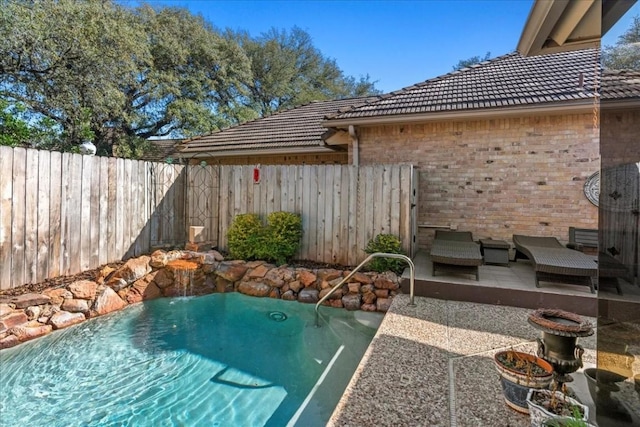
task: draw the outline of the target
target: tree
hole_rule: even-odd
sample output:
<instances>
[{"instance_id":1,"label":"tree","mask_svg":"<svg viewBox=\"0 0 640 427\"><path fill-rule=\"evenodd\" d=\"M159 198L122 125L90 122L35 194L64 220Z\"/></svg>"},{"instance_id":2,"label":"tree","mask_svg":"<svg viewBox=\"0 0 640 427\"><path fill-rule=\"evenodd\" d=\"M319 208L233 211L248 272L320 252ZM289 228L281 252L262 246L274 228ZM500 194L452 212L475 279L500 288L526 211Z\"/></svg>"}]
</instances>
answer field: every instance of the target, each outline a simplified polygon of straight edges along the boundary
<instances>
[{"instance_id":1,"label":"tree","mask_svg":"<svg viewBox=\"0 0 640 427\"><path fill-rule=\"evenodd\" d=\"M352 77L346 77L333 59L325 58L319 50L314 47L310 35L298 27L294 27L291 31L273 29L257 38L250 37L248 33L227 31L226 36L228 40L235 40L242 46L251 64L251 78L243 82L246 95L233 100L235 104L227 106L230 113L236 112L237 119L253 115L264 117L277 111L290 108L316 100L324 100L376 94L380 93L375 87L375 83L370 81L368 75L357 80Z\"/></svg>"},{"instance_id":2,"label":"tree","mask_svg":"<svg viewBox=\"0 0 640 427\"><path fill-rule=\"evenodd\" d=\"M628 70L640 70L640 16L635 16L628 30L620 36L614 46L605 46L602 53L602 59L603 65L607 68L619 70L625 69Z\"/></svg>"},{"instance_id":3,"label":"tree","mask_svg":"<svg viewBox=\"0 0 640 427\"><path fill-rule=\"evenodd\" d=\"M115 147L128 148L120 153L136 153L135 146L150 136L179 135L186 136L214 130L219 121L213 107L219 97L217 92L234 93L229 88L248 75L249 63L242 50L223 39L201 17L190 14L186 9L164 8L157 11L147 6L129 10L109 0L37 0L8 1L4 0L0 17L0 98L25 105L33 115L49 117L61 126L67 150L93 134L99 154L112 155Z\"/></svg>"},{"instance_id":4,"label":"tree","mask_svg":"<svg viewBox=\"0 0 640 427\"><path fill-rule=\"evenodd\" d=\"M489 60L490 58L490 52L487 52L484 57L476 56L471 57L467 59L461 60L455 65L453 67L453 71L459 70L465 68L467 68L478 63Z\"/></svg>"}]
</instances>

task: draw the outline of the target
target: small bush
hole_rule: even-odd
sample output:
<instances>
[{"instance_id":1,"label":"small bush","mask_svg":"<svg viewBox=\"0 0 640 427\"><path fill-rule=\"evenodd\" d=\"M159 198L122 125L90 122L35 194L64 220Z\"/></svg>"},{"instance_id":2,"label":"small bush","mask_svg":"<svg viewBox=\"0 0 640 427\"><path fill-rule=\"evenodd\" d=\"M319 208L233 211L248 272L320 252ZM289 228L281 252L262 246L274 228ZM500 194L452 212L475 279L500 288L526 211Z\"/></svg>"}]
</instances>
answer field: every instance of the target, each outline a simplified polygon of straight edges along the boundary
<instances>
[{"instance_id":1,"label":"small bush","mask_svg":"<svg viewBox=\"0 0 640 427\"><path fill-rule=\"evenodd\" d=\"M262 223L258 215L252 214L240 214L235 217L227 233L229 253L232 258L247 260L255 259L255 248L260 245L261 240L263 240L264 228Z\"/></svg>"},{"instance_id":2,"label":"small bush","mask_svg":"<svg viewBox=\"0 0 640 427\"><path fill-rule=\"evenodd\" d=\"M227 235L230 254L232 258L247 260L258 259L279 264L286 263L298 250L302 233L302 224L300 215L287 212L272 212L267 219L268 226L264 227L259 217L254 214L242 214L235 217Z\"/></svg>"},{"instance_id":3,"label":"small bush","mask_svg":"<svg viewBox=\"0 0 640 427\"><path fill-rule=\"evenodd\" d=\"M401 243L399 238L393 235L387 234L379 234L368 243L364 251L368 254L379 252L385 253L404 254L401 247ZM397 274L401 274L406 264L405 260L386 258L375 258L368 263L368 267L377 272L392 271Z\"/></svg>"}]
</instances>

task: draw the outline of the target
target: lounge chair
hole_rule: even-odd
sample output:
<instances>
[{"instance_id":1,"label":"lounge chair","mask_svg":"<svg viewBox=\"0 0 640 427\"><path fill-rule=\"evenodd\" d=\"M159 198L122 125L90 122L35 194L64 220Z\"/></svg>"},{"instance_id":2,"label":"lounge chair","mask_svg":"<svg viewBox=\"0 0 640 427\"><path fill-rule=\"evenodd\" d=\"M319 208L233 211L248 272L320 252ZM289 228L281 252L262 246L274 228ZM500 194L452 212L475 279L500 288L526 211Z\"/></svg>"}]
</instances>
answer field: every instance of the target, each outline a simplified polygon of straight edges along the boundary
<instances>
[{"instance_id":1,"label":"lounge chair","mask_svg":"<svg viewBox=\"0 0 640 427\"><path fill-rule=\"evenodd\" d=\"M516 249L516 261L520 258L527 258L532 262L535 272L535 281L536 287L540 287L540 281L576 284L589 286L591 292L595 294L595 285L598 273L598 266L594 258L576 250L566 248L555 237L540 237L520 235L513 235L513 242Z\"/></svg>"},{"instance_id":2,"label":"lounge chair","mask_svg":"<svg viewBox=\"0 0 640 427\"><path fill-rule=\"evenodd\" d=\"M474 274L477 281L479 280L479 267L483 262L479 244L474 243L471 232L459 231L452 231L436 230L434 239L430 254L432 265L432 275L436 276L436 270L457 273Z\"/></svg>"}]
</instances>

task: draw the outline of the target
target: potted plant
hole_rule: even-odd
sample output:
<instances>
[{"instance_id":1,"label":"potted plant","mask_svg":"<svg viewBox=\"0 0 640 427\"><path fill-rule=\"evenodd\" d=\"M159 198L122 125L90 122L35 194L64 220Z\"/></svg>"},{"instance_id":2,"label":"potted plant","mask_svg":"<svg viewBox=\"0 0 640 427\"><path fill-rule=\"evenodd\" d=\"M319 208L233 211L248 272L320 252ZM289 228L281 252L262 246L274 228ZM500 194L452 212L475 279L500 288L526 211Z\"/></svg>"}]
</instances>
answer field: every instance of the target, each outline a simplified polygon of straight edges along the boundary
<instances>
[{"instance_id":1,"label":"potted plant","mask_svg":"<svg viewBox=\"0 0 640 427\"><path fill-rule=\"evenodd\" d=\"M529 408L526 402L527 395L530 389L543 389L548 387L552 379L553 367L547 362L540 358L530 354L509 349L511 350L501 351L494 355L495 366L500 374L501 383L505 399L506 404L513 409L522 413L529 413Z\"/></svg>"},{"instance_id":2,"label":"potted plant","mask_svg":"<svg viewBox=\"0 0 640 427\"><path fill-rule=\"evenodd\" d=\"M587 422L589 413L588 407L584 405L560 391L556 390L540 389L542 390L531 389L528 393L526 400L529 410L532 427L557 426L573 427L574 426L590 426Z\"/></svg>"}]
</instances>

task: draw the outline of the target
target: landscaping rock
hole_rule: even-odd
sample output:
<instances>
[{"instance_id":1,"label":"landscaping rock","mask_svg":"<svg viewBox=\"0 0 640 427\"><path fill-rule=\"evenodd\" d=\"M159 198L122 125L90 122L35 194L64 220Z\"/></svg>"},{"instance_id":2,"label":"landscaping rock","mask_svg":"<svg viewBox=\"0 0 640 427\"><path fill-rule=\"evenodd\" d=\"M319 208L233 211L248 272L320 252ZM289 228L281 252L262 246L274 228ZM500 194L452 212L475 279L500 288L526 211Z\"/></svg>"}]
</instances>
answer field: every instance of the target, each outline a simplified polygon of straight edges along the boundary
<instances>
[{"instance_id":1,"label":"landscaping rock","mask_svg":"<svg viewBox=\"0 0 640 427\"><path fill-rule=\"evenodd\" d=\"M88 312L90 308L89 301L82 299L67 299L62 303L61 308L62 310L73 313L84 313Z\"/></svg>"},{"instance_id":2,"label":"landscaping rock","mask_svg":"<svg viewBox=\"0 0 640 427\"><path fill-rule=\"evenodd\" d=\"M17 311L4 315L0 320L0 333L10 329L23 324L27 323L29 320L26 313L22 311Z\"/></svg>"},{"instance_id":3,"label":"landscaping rock","mask_svg":"<svg viewBox=\"0 0 640 427\"><path fill-rule=\"evenodd\" d=\"M364 285L373 283L372 279L367 275L363 273L359 272L357 272L351 277L350 282L352 281L357 282Z\"/></svg>"},{"instance_id":4,"label":"landscaping rock","mask_svg":"<svg viewBox=\"0 0 640 427\"><path fill-rule=\"evenodd\" d=\"M42 325L35 321L31 324L23 325L15 327L11 329L11 333L16 336L19 341L23 342L43 336L51 332L53 327L50 325Z\"/></svg>"},{"instance_id":5,"label":"landscaping rock","mask_svg":"<svg viewBox=\"0 0 640 427\"><path fill-rule=\"evenodd\" d=\"M265 297L269 296L271 290L270 286L264 283L260 282L242 282L238 287L238 292L242 293L246 295L260 297Z\"/></svg>"},{"instance_id":6,"label":"landscaping rock","mask_svg":"<svg viewBox=\"0 0 640 427\"><path fill-rule=\"evenodd\" d=\"M376 310L380 312L387 312L389 308L392 301L391 299L385 298L378 298L376 301Z\"/></svg>"},{"instance_id":7,"label":"landscaping rock","mask_svg":"<svg viewBox=\"0 0 640 427\"><path fill-rule=\"evenodd\" d=\"M343 293L342 289L338 289L328 298L331 299L340 299L343 297ZM330 292L331 292L331 288L324 288L326 289L322 289L319 293L318 298L321 299Z\"/></svg>"},{"instance_id":8,"label":"landscaping rock","mask_svg":"<svg viewBox=\"0 0 640 427\"><path fill-rule=\"evenodd\" d=\"M353 293L355 294L360 293L360 289L361 285L359 282L355 282L351 283L348 283L348 291L349 293Z\"/></svg>"},{"instance_id":9,"label":"landscaping rock","mask_svg":"<svg viewBox=\"0 0 640 427\"><path fill-rule=\"evenodd\" d=\"M85 317L81 312L73 313L65 311L61 311L56 313L50 318L49 322L55 330L65 328L84 321Z\"/></svg>"},{"instance_id":10,"label":"landscaping rock","mask_svg":"<svg viewBox=\"0 0 640 427\"><path fill-rule=\"evenodd\" d=\"M41 314L42 309L38 306L30 306L25 309L25 315L26 313L28 319L31 320L37 319Z\"/></svg>"},{"instance_id":11,"label":"landscaping rock","mask_svg":"<svg viewBox=\"0 0 640 427\"><path fill-rule=\"evenodd\" d=\"M361 295L359 294L348 294L342 297L342 303L345 309L350 310L348 311L359 310L361 307Z\"/></svg>"},{"instance_id":12,"label":"landscaping rock","mask_svg":"<svg viewBox=\"0 0 640 427\"><path fill-rule=\"evenodd\" d=\"M281 299L284 300L288 301L292 301L296 300L296 296L292 290L288 290L281 295Z\"/></svg>"},{"instance_id":13,"label":"landscaping rock","mask_svg":"<svg viewBox=\"0 0 640 427\"><path fill-rule=\"evenodd\" d=\"M230 282L236 282L242 279L248 269L247 265L224 262L220 264L216 273L219 276Z\"/></svg>"},{"instance_id":14,"label":"landscaping rock","mask_svg":"<svg viewBox=\"0 0 640 427\"><path fill-rule=\"evenodd\" d=\"M315 274L310 271L306 270L299 270L298 273L297 277L299 282L306 288L311 286L315 283L318 278Z\"/></svg>"},{"instance_id":15,"label":"landscaping rock","mask_svg":"<svg viewBox=\"0 0 640 427\"><path fill-rule=\"evenodd\" d=\"M71 298L73 297L72 293L68 290L63 288L57 289L48 289L43 292L44 294L50 297L50 303L54 305L61 305L64 299Z\"/></svg>"},{"instance_id":16,"label":"landscaping rock","mask_svg":"<svg viewBox=\"0 0 640 427\"><path fill-rule=\"evenodd\" d=\"M158 271L154 278L155 283L160 289L164 289L172 285L173 285L173 274L167 269L163 269Z\"/></svg>"},{"instance_id":17,"label":"landscaping rock","mask_svg":"<svg viewBox=\"0 0 640 427\"><path fill-rule=\"evenodd\" d=\"M269 293L269 297L275 299L280 299L280 289L278 288L271 288L270 292Z\"/></svg>"},{"instance_id":18,"label":"landscaping rock","mask_svg":"<svg viewBox=\"0 0 640 427\"><path fill-rule=\"evenodd\" d=\"M301 282L299 281L294 281L288 284L288 285L291 290L296 293L298 293L300 289L302 289L303 286Z\"/></svg>"},{"instance_id":19,"label":"landscaping rock","mask_svg":"<svg viewBox=\"0 0 640 427\"><path fill-rule=\"evenodd\" d=\"M32 306L50 303L51 299L49 296L42 294L28 293L15 297L12 301L15 306L15 308L20 309Z\"/></svg>"},{"instance_id":20,"label":"landscaping rock","mask_svg":"<svg viewBox=\"0 0 640 427\"><path fill-rule=\"evenodd\" d=\"M264 277L264 282L270 285L271 286L279 288L283 286L284 286L285 282L280 271L277 269L272 269L268 271Z\"/></svg>"},{"instance_id":21,"label":"landscaping rock","mask_svg":"<svg viewBox=\"0 0 640 427\"><path fill-rule=\"evenodd\" d=\"M326 302L328 302L328 305L334 308L345 308L341 299L330 299Z\"/></svg>"},{"instance_id":22,"label":"landscaping rock","mask_svg":"<svg viewBox=\"0 0 640 427\"><path fill-rule=\"evenodd\" d=\"M0 303L0 318L5 315L10 313L13 312L13 309L10 305L6 303L2 303L1 305Z\"/></svg>"},{"instance_id":23,"label":"landscaping rock","mask_svg":"<svg viewBox=\"0 0 640 427\"><path fill-rule=\"evenodd\" d=\"M377 289L373 292L375 292L376 297L381 298L388 298L389 296L389 290L387 289Z\"/></svg>"},{"instance_id":24,"label":"landscaping rock","mask_svg":"<svg viewBox=\"0 0 640 427\"><path fill-rule=\"evenodd\" d=\"M369 291L362 294L362 302L365 304L373 304L375 301L377 297L376 293Z\"/></svg>"},{"instance_id":25,"label":"landscaping rock","mask_svg":"<svg viewBox=\"0 0 640 427\"><path fill-rule=\"evenodd\" d=\"M115 291L117 291L143 277L151 271L151 267L149 264L150 260L150 256L139 256L141 257L129 259L122 267L121 266L105 284L110 287Z\"/></svg>"},{"instance_id":26,"label":"landscaping rock","mask_svg":"<svg viewBox=\"0 0 640 427\"><path fill-rule=\"evenodd\" d=\"M318 278L322 280L325 280L329 282L335 279L342 278L342 271L334 269L320 269L317 274Z\"/></svg>"},{"instance_id":27,"label":"landscaping rock","mask_svg":"<svg viewBox=\"0 0 640 427\"><path fill-rule=\"evenodd\" d=\"M123 308L128 305L118 296L114 290L109 287L105 287L99 295L95 301L94 305L91 312L91 317L103 315Z\"/></svg>"},{"instance_id":28,"label":"landscaping rock","mask_svg":"<svg viewBox=\"0 0 640 427\"><path fill-rule=\"evenodd\" d=\"M304 303L313 303L313 304L317 303L319 299L318 294L319 294L318 290L311 288L303 288L298 294L298 301Z\"/></svg>"},{"instance_id":29,"label":"landscaping rock","mask_svg":"<svg viewBox=\"0 0 640 427\"><path fill-rule=\"evenodd\" d=\"M361 310L366 311L373 312L377 311L377 309L376 304L362 304L361 309Z\"/></svg>"},{"instance_id":30,"label":"landscaping rock","mask_svg":"<svg viewBox=\"0 0 640 427\"><path fill-rule=\"evenodd\" d=\"M398 283L391 280L387 277L383 276L379 276L375 281L374 283L376 288L381 289L395 290L399 288L399 284Z\"/></svg>"},{"instance_id":31,"label":"landscaping rock","mask_svg":"<svg viewBox=\"0 0 640 427\"><path fill-rule=\"evenodd\" d=\"M162 250L156 250L151 254L149 262L149 265L154 268L161 268L167 265L168 259L166 252Z\"/></svg>"},{"instance_id":32,"label":"landscaping rock","mask_svg":"<svg viewBox=\"0 0 640 427\"><path fill-rule=\"evenodd\" d=\"M95 299L98 287L98 284L95 282L87 280L83 280L72 283L68 286L68 290L70 291L74 298L80 299L91 300Z\"/></svg>"},{"instance_id":33,"label":"landscaping rock","mask_svg":"<svg viewBox=\"0 0 640 427\"><path fill-rule=\"evenodd\" d=\"M8 335L0 340L0 349L4 349L16 346L16 345L20 344L20 341L17 336L13 335Z\"/></svg>"}]
</instances>

